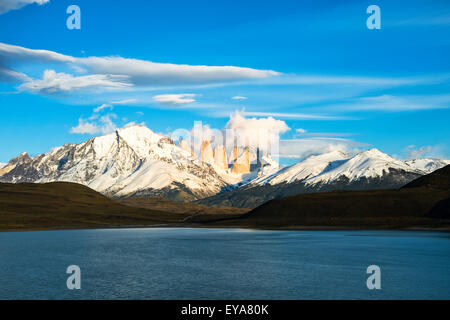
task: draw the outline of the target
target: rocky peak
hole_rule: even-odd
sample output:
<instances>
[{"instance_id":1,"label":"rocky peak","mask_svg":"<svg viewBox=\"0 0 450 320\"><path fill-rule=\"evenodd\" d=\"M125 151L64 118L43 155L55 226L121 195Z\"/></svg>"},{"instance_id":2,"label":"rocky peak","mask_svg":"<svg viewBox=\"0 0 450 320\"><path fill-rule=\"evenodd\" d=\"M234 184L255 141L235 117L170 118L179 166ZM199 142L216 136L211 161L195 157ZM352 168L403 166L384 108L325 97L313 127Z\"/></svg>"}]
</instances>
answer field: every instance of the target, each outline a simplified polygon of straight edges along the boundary
<instances>
[{"instance_id":1,"label":"rocky peak","mask_svg":"<svg viewBox=\"0 0 450 320\"><path fill-rule=\"evenodd\" d=\"M32 162L32 160L30 156L29 156L27 152L23 152L17 157L10 160L8 164L14 165L27 164Z\"/></svg>"},{"instance_id":2,"label":"rocky peak","mask_svg":"<svg viewBox=\"0 0 450 320\"><path fill-rule=\"evenodd\" d=\"M243 150L239 147L235 145L232 150L229 157L229 162L230 164L235 162L241 154Z\"/></svg>"},{"instance_id":3,"label":"rocky peak","mask_svg":"<svg viewBox=\"0 0 450 320\"><path fill-rule=\"evenodd\" d=\"M189 152L192 155L190 156L195 156L195 155L191 148L189 144L185 139L181 139L179 143L179 147L185 151Z\"/></svg>"},{"instance_id":4,"label":"rocky peak","mask_svg":"<svg viewBox=\"0 0 450 320\"><path fill-rule=\"evenodd\" d=\"M234 163L232 169L232 173L237 174L242 174L249 173L250 171L250 153L248 147L246 147L243 152L239 156Z\"/></svg>"},{"instance_id":5,"label":"rocky peak","mask_svg":"<svg viewBox=\"0 0 450 320\"><path fill-rule=\"evenodd\" d=\"M216 167L222 170L226 170L228 169L228 165L226 149L225 146L221 145L218 145L214 150L214 162Z\"/></svg>"},{"instance_id":6,"label":"rocky peak","mask_svg":"<svg viewBox=\"0 0 450 320\"><path fill-rule=\"evenodd\" d=\"M213 163L214 165L214 156L212 147L210 141L206 140L205 139L202 143L201 148L201 152L200 157L201 161L212 165Z\"/></svg>"}]
</instances>

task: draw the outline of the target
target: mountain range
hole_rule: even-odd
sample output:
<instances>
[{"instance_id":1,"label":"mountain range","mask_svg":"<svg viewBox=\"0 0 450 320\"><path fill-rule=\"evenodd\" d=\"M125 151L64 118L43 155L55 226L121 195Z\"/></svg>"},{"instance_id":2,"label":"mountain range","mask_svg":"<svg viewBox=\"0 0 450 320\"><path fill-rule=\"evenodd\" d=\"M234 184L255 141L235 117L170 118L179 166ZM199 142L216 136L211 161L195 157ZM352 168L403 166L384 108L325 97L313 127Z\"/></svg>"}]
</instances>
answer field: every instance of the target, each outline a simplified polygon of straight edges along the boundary
<instances>
[{"instance_id":1,"label":"mountain range","mask_svg":"<svg viewBox=\"0 0 450 320\"><path fill-rule=\"evenodd\" d=\"M232 226L275 229L282 228L293 229L302 228L334 228L338 227L353 228L381 228L385 229L406 228L440 228L448 230L450 215L450 165L446 166L431 173L418 178L398 189L384 190L336 191L308 194L303 194L271 200L240 216L230 219L223 219L210 222L216 226Z\"/></svg>"},{"instance_id":2,"label":"mountain range","mask_svg":"<svg viewBox=\"0 0 450 320\"><path fill-rule=\"evenodd\" d=\"M202 204L218 206L255 207L271 199L297 194L341 190L362 190L398 188L419 177L450 164L450 160L430 159L419 159L408 161L397 160L376 149L367 150L351 156L338 151L311 156L296 164L286 167L280 167L270 156L250 146L234 147L230 150L221 145L213 145L212 141L202 141L200 154L196 155L189 144L183 139L177 144L167 137L156 133L142 125L135 125L116 130L110 134L92 138L79 144L68 144L54 149L31 158L26 152L11 160L5 165L0 165L0 182L16 183L27 182L45 183L50 182L73 182L85 185L110 197L117 198L138 198L159 197L179 201L196 201Z\"/></svg>"},{"instance_id":3,"label":"mountain range","mask_svg":"<svg viewBox=\"0 0 450 320\"><path fill-rule=\"evenodd\" d=\"M432 159L421 159L409 161L398 160L376 149L370 149L359 153L351 157L340 151L335 151L319 155L313 155L298 163L291 166L279 169L272 173L255 179L237 189L224 193L220 193L213 196L199 200L198 202L209 205L214 205L244 207L255 207L269 200L289 196L307 193L325 192L337 190L361 190L396 189L419 177L450 164L450 160Z\"/></svg>"},{"instance_id":4,"label":"mountain range","mask_svg":"<svg viewBox=\"0 0 450 320\"><path fill-rule=\"evenodd\" d=\"M226 207L209 207L191 203L183 203L154 198L141 198L111 199L83 185L69 182L35 183L0 183L0 231L94 228L146 227L229 227L283 229L364 228L391 229L420 228L440 230L450 230L450 165L426 175L419 177L401 188L388 190L338 191L304 194L271 200L251 210Z\"/></svg>"}]
</instances>

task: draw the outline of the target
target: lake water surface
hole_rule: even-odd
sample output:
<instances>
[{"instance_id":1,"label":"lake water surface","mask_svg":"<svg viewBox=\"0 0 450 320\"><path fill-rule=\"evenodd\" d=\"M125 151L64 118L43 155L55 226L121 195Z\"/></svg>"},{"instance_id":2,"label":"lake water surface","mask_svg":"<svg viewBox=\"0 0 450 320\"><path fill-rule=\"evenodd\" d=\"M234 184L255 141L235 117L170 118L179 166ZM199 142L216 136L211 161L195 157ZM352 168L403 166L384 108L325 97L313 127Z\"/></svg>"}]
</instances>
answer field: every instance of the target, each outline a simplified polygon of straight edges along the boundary
<instances>
[{"instance_id":1,"label":"lake water surface","mask_svg":"<svg viewBox=\"0 0 450 320\"><path fill-rule=\"evenodd\" d=\"M389 231L260 231L237 229L185 229L166 228L162 229L121 229L21 232L0 233L0 299L450 299L450 234L437 232ZM66 268L70 265L78 265L81 269L81 290L68 290L66 286ZM378 265L381 269L381 290L368 290L366 284L367 277L366 270L369 265Z\"/></svg>"}]
</instances>

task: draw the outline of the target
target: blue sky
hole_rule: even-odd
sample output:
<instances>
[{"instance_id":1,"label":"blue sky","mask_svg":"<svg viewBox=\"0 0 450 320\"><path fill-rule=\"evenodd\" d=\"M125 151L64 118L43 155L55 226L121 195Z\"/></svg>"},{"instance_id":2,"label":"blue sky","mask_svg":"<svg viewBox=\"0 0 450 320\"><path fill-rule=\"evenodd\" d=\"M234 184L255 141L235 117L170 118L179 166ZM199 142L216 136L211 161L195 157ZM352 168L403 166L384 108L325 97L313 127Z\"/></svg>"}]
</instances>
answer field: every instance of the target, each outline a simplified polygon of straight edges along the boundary
<instances>
[{"instance_id":1,"label":"blue sky","mask_svg":"<svg viewBox=\"0 0 450 320\"><path fill-rule=\"evenodd\" d=\"M213 128L224 128L230 120L230 115L238 110L244 119L273 117L284 122L291 130L283 131L282 140L290 140L285 160L337 148L347 151L375 147L399 158L426 157L450 158L450 4L446 1L139 1L50 1L41 5L14 0L4 0L0 6L0 150L0 162L4 162L24 151L34 155L68 142L77 143L131 122L144 123L155 132L167 133L178 128L192 129L194 121L201 121ZM81 30L69 30L66 26L67 6L77 4L81 10ZM366 8L373 3L381 8L381 30L368 30Z\"/></svg>"}]
</instances>

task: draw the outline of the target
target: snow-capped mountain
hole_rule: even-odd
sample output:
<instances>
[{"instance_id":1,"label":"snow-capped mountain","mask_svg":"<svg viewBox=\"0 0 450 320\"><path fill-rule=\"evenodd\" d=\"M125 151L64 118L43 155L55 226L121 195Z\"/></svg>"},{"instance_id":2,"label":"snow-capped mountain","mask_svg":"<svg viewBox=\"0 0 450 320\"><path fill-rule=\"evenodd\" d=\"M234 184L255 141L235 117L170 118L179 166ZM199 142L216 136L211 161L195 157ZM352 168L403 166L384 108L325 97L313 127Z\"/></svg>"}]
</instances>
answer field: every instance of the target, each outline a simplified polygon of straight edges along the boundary
<instances>
[{"instance_id":1,"label":"snow-capped mountain","mask_svg":"<svg viewBox=\"0 0 450 320\"><path fill-rule=\"evenodd\" d=\"M427 173L430 173L445 166L450 164L450 160L446 160L429 158L424 158L422 159L418 159L405 161L405 163L414 168L418 169Z\"/></svg>"},{"instance_id":2,"label":"snow-capped mountain","mask_svg":"<svg viewBox=\"0 0 450 320\"><path fill-rule=\"evenodd\" d=\"M363 179L382 179L383 177L396 172L402 171L406 173L411 173L419 175L425 174L425 172L413 167L402 161L393 158L377 149L371 149L357 154L353 157L340 163L332 168L328 168L314 177L305 181L308 185L323 184L327 184L344 179L351 182Z\"/></svg>"},{"instance_id":3,"label":"snow-capped mountain","mask_svg":"<svg viewBox=\"0 0 450 320\"><path fill-rule=\"evenodd\" d=\"M105 194L117 197L135 195L158 195L170 198L192 200L217 193L227 184L215 171L210 164L204 163L193 157L191 153L174 144L171 140L155 133L146 127L138 125L117 130L113 133L104 136L96 137L79 144L70 144L59 147L31 159L26 153L12 160L2 170L6 171L0 176L0 181L7 182L39 182L62 181L74 182L86 185Z\"/></svg>"},{"instance_id":4,"label":"snow-capped mountain","mask_svg":"<svg viewBox=\"0 0 450 320\"><path fill-rule=\"evenodd\" d=\"M1 163L0 161L0 169L6 166L8 164L6 163Z\"/></svg>"},{"instance_id":5,"label":"snow-capped mountain","mask_svg":"<svg viewBox=\"0 0 450 320\"><path fill-rule=\"evenodd\" d=\"M200 155L196 155L186 141L181 140L178 146L170 139L156 133L144 126L136 125L116 130L114 133L93 138L79 144L67 144L31 158L27 153L23 153L0 168L0 182L34 182L41 183L57 181L75 182L86 185L109 196L118 197L147 196L159 196L175 200L186 201L199 200L203 203L217 205L255 206L273 198L303 193L328 191L391 188L398 188L418 177L450 164L450 160L430 159L421 159L406 161L397 160L376 149L361 152L351 157L339 151L311 156L292 166L281 168L270 156L251 146L243 147L235 147L229 150L220 145L213 145L208 141L203 141Z\"/></svg>"},{"instance_id":6,"label":"snow-capped mountain","mask_svg":"<svg viewBox=\"0 0 450 320\"><path fill-rule=\"evenodd\" d=\"M283 183L287 183L287 184L305 180L316 176L323 172L326 169L330 169L338 165L343 161L349 158L345 153L338 151L334 151L324 154L311 156L300 162L291 166L283 168L271 174L259 177L250 183L256 185L262 185L267 184L274 185Z\"/></svg>"},{"instance_id":7,"label":"snow-capped mountain","mask_svg":"<svg viewBox=\"0 0 450 320\"><path fill-rule=\"evenodd\" d=\"M351 157L339 151L335 151L319 155L311 156L296 164L278 171L268 176L250 182L255 185L263 185L267 184L274 185L284 183L288 184L302 181L308 185L327 184L346 179L349 183L363 179L374 179L381 178L396 172L401 172L422 175L432 172L450 163L450 160L430 159L421 159L406 161L398 160L376 149L371 149L359 153Z\"/></svg>"},{"instance_id":8,"label":"snow-capped mountain","mask_svg":"<svg viewBox=\"0 0 450 320\"><path fill-rule=\"evenodd\" d=\"M338 190L354 190L387 189L398 188L423 175L440 168L450 163L448 160L421 159L413 161L400 161L376 149L371 149L359 153L352 157L337 151L324 154L311 156L300 162L289 167L282 168L265 176L256 178L238 189L225 194L220 194L202 200L199 202L211 205L229 205L243 207L253 207L275 198L303 193L320 192Z\"/></svg>"}]
</instances>

